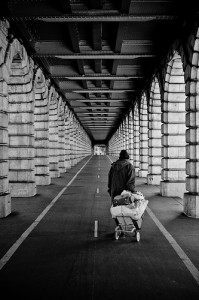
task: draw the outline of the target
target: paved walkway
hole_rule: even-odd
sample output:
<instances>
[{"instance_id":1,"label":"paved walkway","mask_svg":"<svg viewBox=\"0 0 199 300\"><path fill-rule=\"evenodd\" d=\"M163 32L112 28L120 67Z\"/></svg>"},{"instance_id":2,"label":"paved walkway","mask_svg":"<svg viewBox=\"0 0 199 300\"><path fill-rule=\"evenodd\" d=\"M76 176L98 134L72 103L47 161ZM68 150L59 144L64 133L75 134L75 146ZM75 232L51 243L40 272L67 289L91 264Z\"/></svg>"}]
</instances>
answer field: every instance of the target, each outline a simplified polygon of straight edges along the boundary
<instances>
[{"instance_id":1,"label":"paved walkway","mask_svg":"<svg viewBox=\"0 0 199 300\"><path fill-rule=\"evenodd\" d=\"M89 156L59 178L53 179L51 186L38 187L38 194L31 198L18 198L12 199L12 213L9 217L0 220L0 300L19 298L31 300L36 299L48 300L70 299L104 300L112 299L117 300L136 299L174 299L178 300L191 299L199 299L199 220L186 217L183 213L182 199L161 197L158 186L147 186L145 178L136 178L137 190L141 190L149 201L149 205L142 224L141 239L138 244L133 237L127 237L114 240L114 232L115 224L110 215L110 200L107 190L107 176L111 162L107 156L93 156L89 161ZM95 230L95 224L98 224L97 237Z\"/></svg>"}]
</instances>

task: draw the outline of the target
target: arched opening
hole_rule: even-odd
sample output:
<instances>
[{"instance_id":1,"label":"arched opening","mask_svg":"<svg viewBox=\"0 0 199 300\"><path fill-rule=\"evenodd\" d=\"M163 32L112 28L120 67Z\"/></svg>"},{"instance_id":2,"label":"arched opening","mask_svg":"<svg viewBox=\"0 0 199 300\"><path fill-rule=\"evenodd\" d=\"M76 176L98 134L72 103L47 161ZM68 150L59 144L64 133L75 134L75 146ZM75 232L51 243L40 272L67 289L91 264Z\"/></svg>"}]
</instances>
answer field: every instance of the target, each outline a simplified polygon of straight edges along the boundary
<instances>
[{"instance_id":1,"label":"arched opening","mask_svg":"<svg viewBox=\"0 0 199 300\"><path fill-rule=\"evenodd\" d=\"M149 139L148 143L149 147L148 154L149 152L149 161L148 159L149 165L149 171L147 177L147 183L153 185L159 185L161 180L161 162L162 156L161 135L162 137L161 130L161 106L160 89L158 79L155 77L152 82L151 86L149 103L148 114L149 121L148 128L149 129L148 134Z\"/></svg>"},{"instance_id":2,"label":"arched opening","mask_svg":"<svg viewBox=\"0 0 199 300\"><path fill-rule=\"evenodd\" d=\"M139 177L147 177L148 171L148 119L147 102L145 92L142 96L140 106L140 124L139 129L140 129L139 133L140 137L140 158L139 173Z\"/></svg>"},{"instance_id":3,"label":"arched opening","mask_svg":"<svg viewBox=\"0 0 199 300\"><path fill-rule=\"evenodd\" d=\"M181 57L176 52L168 64L166 73L164 99L162 103L162 147L162 179L160 187L162 196L183 197L185 190L185 165L186 161L185 156L185 132L186 128L185 123L185 87L184 74Z\"/></svg>"}]
</instances>

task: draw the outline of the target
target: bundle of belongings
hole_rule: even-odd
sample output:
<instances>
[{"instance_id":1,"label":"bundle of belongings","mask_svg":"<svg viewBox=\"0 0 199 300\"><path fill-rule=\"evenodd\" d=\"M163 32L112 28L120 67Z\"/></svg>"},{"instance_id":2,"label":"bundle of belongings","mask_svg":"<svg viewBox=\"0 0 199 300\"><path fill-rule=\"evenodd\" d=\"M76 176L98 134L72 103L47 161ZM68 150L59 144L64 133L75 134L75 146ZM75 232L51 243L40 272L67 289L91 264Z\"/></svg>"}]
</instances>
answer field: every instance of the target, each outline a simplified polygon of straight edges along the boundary
<instances>
[{"instance_id":1,"label":"bundle of belongings","mask_svg":"<svg viewBox=\"0 0 199 300\"><path fill-rule=\"evenodd\" d=\"M134 220L136 220L140 219L144 212L148 204L148 200L146 200L144 196L141 192L137 191L132 193L132 192L124 190L120 195L114 197L112 205L110 210L113 218L116 218L116 216L129 216Z\"/></svg>"}]
</instances>

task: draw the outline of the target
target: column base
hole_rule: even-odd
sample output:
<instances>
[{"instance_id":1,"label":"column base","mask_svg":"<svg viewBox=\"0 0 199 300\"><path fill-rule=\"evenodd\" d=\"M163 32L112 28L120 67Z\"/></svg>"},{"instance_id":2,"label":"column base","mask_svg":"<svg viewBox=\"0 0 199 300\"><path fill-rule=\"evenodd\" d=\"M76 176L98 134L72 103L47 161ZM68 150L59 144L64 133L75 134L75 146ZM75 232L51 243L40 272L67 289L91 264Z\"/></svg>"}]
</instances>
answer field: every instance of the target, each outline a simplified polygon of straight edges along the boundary
<instances>
[{"instance_id":1,"label":"column base","mask_svg":"<svg viewBox=\"0 0 199 300\"><path fill-rule=\"evenodd\" d=\"M139 177L147 177L148 171L146 170L140 170L138 171Z\"/></svg>"},{"instance_id":2,"label":"column base","mask_svg":"<svg viewBox=\"0 0 199 300\"><path fill-rule=\"evenodd\" d=\"M160 193L162 196L171 197L178 197L183 198L186 190L186 186L185 182L177 182L161 181L160 184Z\"/></svg>"},{"instance_id":3,"label":"column base","mask_svg":"<svg viewBox=\"0 0 199 300\"><path fill-rule=\"evenodd\" d=\"M71 161L67 161L65 162L66 170L71 168Z\"/></svg>"},{"instance_id":4,"label":"column base","mask_svg":"<svg viewBox=\"0 0 199 300\"><path fill-rule=\"evenodd\" d=\"M49 174L47 175L43 174L45 175L35 175L36 186L37 185L50 185L51 181L51 178Z\"/></svg>"},{"instance_id":5,"label":"column base","mask_svg":"<svg viewBox=\"0 0 199 300\"><path fill-rule=\"evenodd\" d=\"M184 214L189 217L195 218L199 218L199 195L195 195L190 193L185 193L184 196Z\"/></svg>"},{"instance_id":6,"label":"column base","mask_svg":"<svg viewBox=\"0 0 199 300\"><path fill-rule=\"evenodd\" d=\"M66 172L66 168L64 167L60 167L59 169L60 173L65 173Z\"/></svg>"},{"instance_id":7,"label":"column base","mask_svg":"<svg viewBox=\"0 0 199 300\"><path fill-rule=\"evenodd\" d=\"M50 170L50 177L52 178L56 178L60 177L60 171L58 170Z\"/></svg>"},{"instance_id":8,"label":"column base","mask_svg":"<svg viewBox=\"0 0 199 300\"><path fill-rule=\"evenodd\" d=\"M16 197L32 197L32 196L36 195L36 183L34 182L18 182L14 183L10 182L9 187L10 185L11 197L15 198Z\"/></svg>"},{"instance_id":9,"label":"column base","mask_svg":"<svg viewBox=\"0 0 199 300\"><path fill-rule=\"evenodd\" d=\"M138 176L139 176L139 168L137 167L135 167L135 175Z\"/></svg>"},{"instance_id":10,"label":"column base","mask_svg":"<svg viewBox=\"0 0 199 300\"><path fill-rule=\"evenodd\" d=\"M3 218L8 216L11 212L11 197L10 193L7 193L0 196L0 218Z\"/></svg>"},{"instance_id":11,"label":"column base","mask_svg":"<svg viewBox=\"0 0 199 300\"><path fill-rule=\"evenodd\" d=\"M152 174L148 174L147 177L147 184L150 185L160 185L161 177L161 175Z\"/></svg>"}]
</instances>

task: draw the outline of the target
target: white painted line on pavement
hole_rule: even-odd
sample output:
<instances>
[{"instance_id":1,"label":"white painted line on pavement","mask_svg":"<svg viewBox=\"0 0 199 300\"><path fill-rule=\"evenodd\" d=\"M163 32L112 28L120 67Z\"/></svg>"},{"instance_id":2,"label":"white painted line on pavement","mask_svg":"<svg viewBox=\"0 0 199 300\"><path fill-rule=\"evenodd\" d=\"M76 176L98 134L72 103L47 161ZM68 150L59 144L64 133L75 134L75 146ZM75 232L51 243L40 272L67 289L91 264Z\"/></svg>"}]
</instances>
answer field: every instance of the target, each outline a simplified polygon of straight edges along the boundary
<instances>
[{"instance_id":1,"label":"white painted line on pavement","mask_svg":"<svg viewBox=\"0 0 199 300\"><path fill-rule=\"evenodd\" d=\"M99 188L97 188L97 195L99 192Z\"/></svg>"},{"instance_id":2,"label":"white painted line on pavement","mask_svg":"<svg viewBox=\"0 0 199 300\"><path fill-rule=\"evenodd\" d=\"M168 241L175 251L185 265L196 281L199 285L199 271L194 265L186 254L182 249L171 235L165 228L157 218L148 206L146 209L149 215L162 233Z\"/></svg>"},{"instance_id":3,"label":"white painted line on pavement","mask_svg":"<svg viewBox=\"0 0 199 300\"><path fill-rule=\"evenodd\" d=\"M99 178L100 178L100 175L96 176Z\"/></svg>"},{"instance_id":4,"label":"white painted line on pavement","mask_svg":"<svg viewBox=\"0 0 199 300\"><path fill-rule=\"evenodd\" d=\"M0 271L9 260L13 255L15 252L19 247L32 231L39 223L47 213L50 209L56 202L64 192L71 184L82 170L90 160L93 157L91 156L88 160L76 174L70 181L59 193L50 203L37 218L28 228L19 238L11 247L6 253L0 260Z\"/></svg>"},{"instance_id":5,"label":"white painted line on pavement","mask_svg":"<svg viewBox=\"0 0 199 300\"><path fill-rule=\"evenodd\" d=\"M94 237L98 237L98 220L95 220L94 225Z\"/></svg>"}]
</instances>

